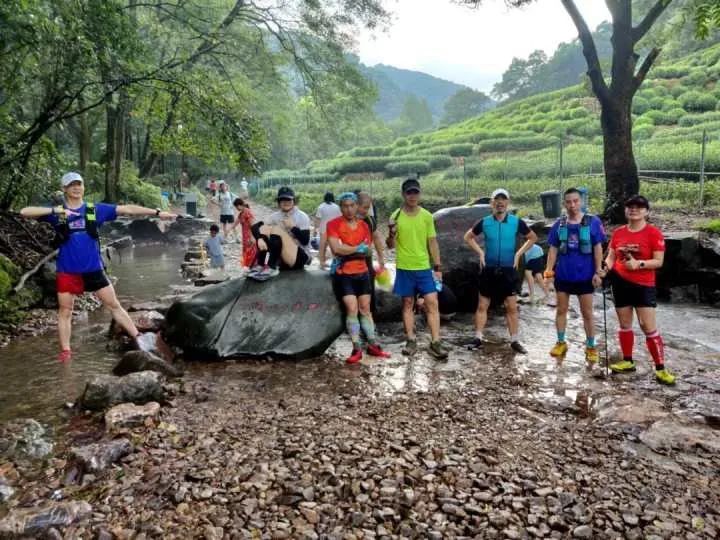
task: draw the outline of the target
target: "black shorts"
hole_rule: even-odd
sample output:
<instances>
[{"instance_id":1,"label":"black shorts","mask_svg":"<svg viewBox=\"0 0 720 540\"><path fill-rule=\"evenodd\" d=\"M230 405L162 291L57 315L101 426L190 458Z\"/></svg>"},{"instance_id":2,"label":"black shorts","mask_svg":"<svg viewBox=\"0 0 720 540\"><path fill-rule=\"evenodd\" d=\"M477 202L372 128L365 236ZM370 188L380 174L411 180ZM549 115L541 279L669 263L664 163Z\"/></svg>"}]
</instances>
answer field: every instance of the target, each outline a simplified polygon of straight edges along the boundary
<instances>
[{"instance_id":1,"label":"black shorts","mask_svg":"<svg viewBox=\"0 0 720 540\"><path fill-rule=\"evenodd\" d=\"M478 281L478 287L480 295L496 302L502 302L508 297L518 294L519 282L515 268L497 267L489 267L485 266L481 272Z\"/></svg>"},{"instance_id":2,"label":"black shorts","mask_svg":"<svg viewBox=\"0 0 720 540\"><path fill-rule=\"evenodd\" d=\"M525 263L525 270L531 271L533 275L540 273L541 274L543 273L545 265L544 257L537 257Z\"/></svg>"},{"instance_id":3,"label":"black shorts","mask_svg":"<svg viewBox=\"0 0 720 540\"><path fill-rule=\"evenodd\" d=\"M622 278L615 272L610 272L610 278L615 306L616 308L629 307L650 307L654 308L657 306L656 297L656 288L653 286L645 286L630 282Z\"/></svg>"},{"instance_id":4,"label":"black shorts","mask_svg":"<svg viewBox=\"0 0 720 540\"><path fill-rule=\"evenodd\" d=\"M570 295L579 295L594 294L594 287L591 280L579 282L573 282L556 279L554 281L554 285L556 292L561 292Z\"/></svg>"},{"instance_id":5,"label":"black shorts","mask_svg":"<svg viewBox=\"0 0 720 540\"><path fill-rule=\"evenodd\" d=\"M221 214L220 217L220 223L223 224L232 224L235 220L234 216L233 215Z\"/></svg>"},{"instance_id":6,"label":"black shorts","mask_svg":"<svg viewBox=\"0 0 720 540\"><path fill-rule=\"evenodd\" d=\"M354 296L358 297L364 295L371 295L372 291L372 287L371 280L368 273L360 274L335 274L333 277L333 288L336 296L339 300L345 296Z\"/></svg>"},{"instance_id":7,"label":"black shorts","mask_svg":"<svg viewBox=\"0 0 720 540\"><path fill-rule=\"evenodd\" d=\"M307 254L302 248L298 247L297 250L297 254L295 262L292 266L287 265L284 261L280 260L279 270L297 270L301 269L305 266L310 263L310 258Z\"/></svg>"}]
</instances>

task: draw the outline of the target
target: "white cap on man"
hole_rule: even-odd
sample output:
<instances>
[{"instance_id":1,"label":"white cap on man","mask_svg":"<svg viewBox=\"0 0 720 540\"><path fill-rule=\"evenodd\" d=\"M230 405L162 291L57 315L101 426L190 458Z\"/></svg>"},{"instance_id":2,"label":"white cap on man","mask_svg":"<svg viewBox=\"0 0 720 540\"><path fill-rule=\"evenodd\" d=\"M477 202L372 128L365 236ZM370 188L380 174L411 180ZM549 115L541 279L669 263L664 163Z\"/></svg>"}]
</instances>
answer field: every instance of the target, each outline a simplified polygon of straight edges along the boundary
<instances>
[{"instance_id":1,"label":"white cap on man","mask_svg":"<svg viewBox=\"0 0 720 540\"><path fill-rule=\"evenodd\" d=\"M61 179L61 183L63 188L69 186L71 183L79 181L79 182L83 183L83 178L79 173L75 172L69 172L63 175Z\"/></svg>"},{"instance_id":2,"label":"white cap on man","mask_svg":"<svg viewBox=\"0 0 720 540\"><path fill-rule=\"evenodd\" d=\"M497 188L499 189L494 190L491 195L491 199L495 199L499 196L503 196L507 199L509 199L510 198L509 193L506 189L501 188Z\"/></svg>"}]
</instances>

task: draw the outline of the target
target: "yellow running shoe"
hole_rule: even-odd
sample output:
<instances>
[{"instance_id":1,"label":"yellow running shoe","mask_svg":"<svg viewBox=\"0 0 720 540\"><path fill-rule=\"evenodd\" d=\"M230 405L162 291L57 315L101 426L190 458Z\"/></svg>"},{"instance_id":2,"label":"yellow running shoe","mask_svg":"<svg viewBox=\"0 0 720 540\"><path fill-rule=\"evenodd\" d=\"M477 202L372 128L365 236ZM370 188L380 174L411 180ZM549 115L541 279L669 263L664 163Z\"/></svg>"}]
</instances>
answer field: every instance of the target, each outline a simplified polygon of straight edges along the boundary
<instances>
[{"instance_id":1,"label":"yellow running shoe","mask_svg":"<svg viewBox=\"0 0 720 540\"><path fill-rule=\"evenodd\" d=\"M563 341L558 341L553 347L550 352L550 355L554 357L560 357L565 355L568 349L567 343Z\"/></svg>"},{"instance_id":2,"label":"yellow running shoe","mask_svg":"<svg viewBox=\"0 0 720 540\"><path fill-rule=\"evenodd\" d=\"M670 385L674 385L676 382L676 377L666 369L656 370L655 374L656 376L656 380L661 384Z\"/></svg>"},{"instance_id":3,"label":"yellow running shoe","mask_svg":"<svg viewBox=\"0 0 720 540\"><path fill-rule=\"evenodd\" d=\"M596 347L586 346L585 353L585 357L587 362L591 364L596 364L599 360L599 353Z\"/></svg>"},{"instance_id":4,"label":"yellow running shoe","mask_svg":"<svg viewBox=\"0 0 720 540\"><path fill-rule=\"evenodd\" d=\"M616 373L632 372L636 370L635 362L631 360L625 360L609 365L610 370Z\"/></svg>"}]
</instances>

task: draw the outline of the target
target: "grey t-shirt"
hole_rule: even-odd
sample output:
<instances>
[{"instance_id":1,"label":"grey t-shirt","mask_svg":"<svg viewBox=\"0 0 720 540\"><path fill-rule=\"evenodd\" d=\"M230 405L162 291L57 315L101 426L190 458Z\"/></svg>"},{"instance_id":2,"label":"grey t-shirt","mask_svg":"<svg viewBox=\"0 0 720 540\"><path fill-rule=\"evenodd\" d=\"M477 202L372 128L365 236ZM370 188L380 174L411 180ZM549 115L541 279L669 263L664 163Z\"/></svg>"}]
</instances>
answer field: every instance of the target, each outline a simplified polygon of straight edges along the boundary
<instances>
[{"instance_id":1,"label":"grey t-shirt","mask_svg":"<svg viewBox=\"0 0 720 540\"><path fill-rule=\"evenodd\" d=\"M310 230L310 220L307 214L297 207L293 207L292 211L287 214L294 222L295 226L302 230ZM275 211L268 219L268 223L270 224L282 226L282 222L286 215L283 211ZM293 239L297 245L303 249L310 258L311 255L309 248L309 244L306 246L301 245L297 239L293 237Z\"/></svg>"},{"instance_id":2,"label":"grey t-shirt","mask_svg":"<svg viewBox=\"0 0 720 540\"><path fill-rule=\"evenodd\" d=\"M220 215L229 215L234 216L234 211L233 202L235 198L235 195L228 191L218 193L217 198L221 206L220 211Z\"/></svg>"}]
</instances>

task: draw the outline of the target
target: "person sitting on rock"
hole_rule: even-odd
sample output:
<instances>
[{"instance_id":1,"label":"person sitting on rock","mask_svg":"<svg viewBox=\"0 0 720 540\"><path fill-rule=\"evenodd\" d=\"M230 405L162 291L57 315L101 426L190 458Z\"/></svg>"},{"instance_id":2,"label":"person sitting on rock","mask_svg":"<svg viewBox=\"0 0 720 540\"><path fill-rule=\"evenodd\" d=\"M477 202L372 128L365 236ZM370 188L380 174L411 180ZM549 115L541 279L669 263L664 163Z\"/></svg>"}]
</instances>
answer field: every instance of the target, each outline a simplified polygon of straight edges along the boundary
<instances>
[{"instance_id":1,"label":"person sitting on rock","mask_svg":"<svg viewBox=\"0 0 720 540\"><path fill-rule=\"evenodd\" d=\"M222 244L226 243L225 239L219 234L219 226L213 223L210 227L210 237L205 240L203 244L210 258L210 267L215 268L224 269L224 254Z\"/></svg>"},{"instance_id":2,"label":"person sitting on rock","mask_svg":"<svg viewBox=\"0 0 720 540\"><path fill-rule=\"evenodd\" d=\"M350 364L359 362L363 356L360 334L362 330L368 343L367 352L372 356L384 358L391 357L376 342L375 326L371 312L371 280L367 257L372 241L370 229L366 223L358 217L357 195L349 192L341 195L339 199L342 215L329 221L327 225L327 240L333 254L336 258L337 263L333 265L333 286L336 294L343 303L346 311L346 326L352 342L352 351L346 362Z\"/></svg>"},{"instance_id":3,"label":"person sitting on rock","mask_svg":"<svg viewBox=\"0 0 720 540\"><path fill-rule=\"evenodd\" d=\"M254 224L251 229L257 243L257 263L248 276L258 280L265 280L278 275L279 270L297 270L302 269L312 261L309 251L310 231L310 220L306 213L300 210L295 204L295 193L290 187L284 186L278 189L277 200L279 210L269 216L267 225L261 221Z\"/></svg>"},{"instance_id":4,"label":"person sitting on rock","mask_svg":"<svg viewBox=\"0 0 720 540\"><path fill-rule=\"evenodd\" d=\"M71 346L71 333L72 315L75 296L92 291L109 311L116 322L133 338L140 349L146 350L151 348L151 336L146 337L140 333L127 313L119 303L113 287L104 271L98 232L103 223L115 220L118 215L133 216L156 216L162 219L175 219L175 214L135 205L94 204L83 202L84 184L82 176L76 172L69 172L62 177L61 183L64 194L64 204L53 207L25 207L20 212L21 216L51 223L56 233L55 244L58 248L56 283L58 302L58 332L61 351L57 359L68 362L72 357Z\"/></svg>"}]
</instances>

